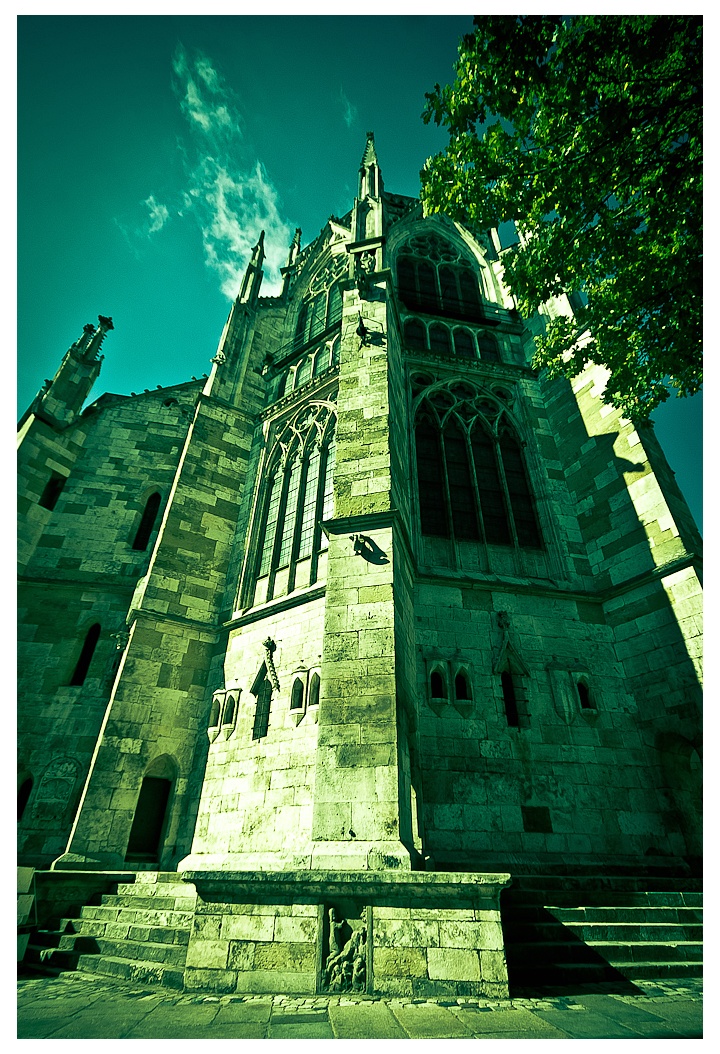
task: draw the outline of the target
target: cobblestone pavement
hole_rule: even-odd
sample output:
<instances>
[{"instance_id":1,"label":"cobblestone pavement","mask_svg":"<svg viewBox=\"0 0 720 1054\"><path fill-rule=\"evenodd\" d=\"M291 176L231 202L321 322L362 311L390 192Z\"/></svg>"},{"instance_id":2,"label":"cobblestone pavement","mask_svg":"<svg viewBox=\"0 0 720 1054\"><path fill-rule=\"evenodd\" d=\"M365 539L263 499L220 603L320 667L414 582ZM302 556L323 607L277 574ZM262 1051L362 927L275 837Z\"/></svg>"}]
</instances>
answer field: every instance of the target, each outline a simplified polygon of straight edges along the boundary
<instances>
[{"instance_id":1,"label":"cobblestone pavement","mask_svg":"<svg viewBox=\"0 0 720 1054\"><path fill-rule=\"evenodd\" d=\"M472 997L421 999L331 995L302 998L282 995L252 996L193 994L154 987L123 984L82 972L67 972L51 978L26 974L18 978L18 1038L58 1039L183 1038L194 1039L231 1038L522 1038L616 1038L702 1038L702 981L698 979L658 982L636 982L637 993L621 994L601 990L498 1001Z\"/></svg>"}]
</instances>

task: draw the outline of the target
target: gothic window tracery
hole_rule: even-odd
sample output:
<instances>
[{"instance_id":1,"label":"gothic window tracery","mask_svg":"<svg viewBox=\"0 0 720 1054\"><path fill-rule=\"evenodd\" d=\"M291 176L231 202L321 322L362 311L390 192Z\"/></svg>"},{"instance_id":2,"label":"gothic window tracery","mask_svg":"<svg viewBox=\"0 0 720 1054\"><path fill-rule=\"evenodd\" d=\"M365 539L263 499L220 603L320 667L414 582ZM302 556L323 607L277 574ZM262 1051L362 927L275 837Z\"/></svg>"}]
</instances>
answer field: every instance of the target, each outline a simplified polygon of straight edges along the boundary
<instances>
[{"instance_id":1,"label":"gothic window tracery","mask_svg":"<svg viewBox=\"0 0 720 1054\"><path fill-rule=\"evenodd\" d=\"M472 321L479 321L483 319L482 301L476 268L471 261L447 239L432 231L415 234L402 246L397 261L397 277L399 298L408 310Z\"/></svg>"},{"instance_id":2,"label":"gothic window tracery","mask_svg":"<svg viewBox=\"0 0 720 1054\"><path fill-rule=\"evenodd\" d=\"M327 264L314 275L298 315L294 338L294 346L298 349L311 342L340 321L342 313L342 293L340 282L348 267L348 262L345 256L336 255L331 257Z\"/></svg>"},{"instance_id":3,"label":"gothic window tracery","mask_svg":"<svg viewBox=\"0 0 720 1054\"><path fill-rule=\"evenodd\" d=\"M333 476L335 459L334 418L333 408L328 403L318 403L302 409L281 433L271 457L258 550L260 554L257 577L270 576L267 600L274 596L275 580L278 572L288 569L288 580L284 590L292 592L298 563L311 559L309 583L316 581L318 556L328 545L320 524L322 520L331 516L333 508Z\"/></svg>"},{"instance_id":4,"label":"gothic window tracery","mask_svg":"<svg viewBox=\"0 0 720 1054\"><path fill-rule=\"evenodd\" d=\"M455 382L447 386L431 388L419 401L415 426L416 459L421 531L423 535L480 541L493 545L542 548L542 540L522 448L504 401L490 392L480 392L464 382Z\"/></svg>"}]
</instances>

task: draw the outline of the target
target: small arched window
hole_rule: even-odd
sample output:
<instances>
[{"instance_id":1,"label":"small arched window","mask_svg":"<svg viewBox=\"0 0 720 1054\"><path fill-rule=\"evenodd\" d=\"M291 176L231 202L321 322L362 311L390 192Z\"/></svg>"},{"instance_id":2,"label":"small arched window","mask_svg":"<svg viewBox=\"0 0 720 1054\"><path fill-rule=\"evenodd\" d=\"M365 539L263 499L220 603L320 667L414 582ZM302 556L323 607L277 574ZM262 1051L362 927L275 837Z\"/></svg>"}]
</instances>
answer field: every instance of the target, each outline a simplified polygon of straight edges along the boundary
<instances>
[{"instance_id":1,"label":"small arched window","mask_svg":"<svg viewBox=\"0 0 720 1054\"><path fill-rule=\"evenodd\" d=\"M330 367L331 350L330 345L327 341L316 354L314 366L314 376L318 376Z\"/></svg>"},{"instance_id":2,"label":"small arched window","mask_svg":"<svg viewBox=\"0 0 720 1054\"><path fill-rule=\"evenodd\" d=\"M439 699L443 699L447 698L447 692L444 678L442 672L437 670L431 672L430 677L430 690L431 698Z\"/></svg>"},{"instance_id":3,"label":"small arched window","mask_svg":"<svg viewBox=\"0 0 720 1054\"><path fill-rule=\"evenodd\" d=\"M155 525L161 501L161 496L159 492L155 492L148 497L135 537L132 544L132 549L138 551L145 551Z\"/></svg>"},{"instance_id":4,"label":"small arched window","mask_svg":"<svg viewBox=\"0 0 720 1054\"><path fill-rule=\"evenodd\" d=\"M217 693L213 694L208 728L217 728L220 723L221 695Z\"/></svg>"},{"instance_id":5,"label":"small arched window","mask_svg":"<svg viewBox=\"0 0 720 1054\"><path fill-rule=\"evenodd\" d=\"M427 335L425 327L420 320L413 318L408 318L404 325L404 336L406 347L410 350L424 351L427 350Z\"/></svg>"},{"instance_id":6,"label":"small arched window","mask_svg":"<svg viewBox=\"0 0 720 1054\"><path fill-rule=\"evenodd\" d=\"M264 662L252 686L251 691L256 700L255 715L252 734L253 741L264 738L268 733L271 700L272 696L272 686L267 676L267 669Z\"/></svg>"},{"instance_id":7,"label":"small arched window","mask_svg":"<svg viewBox=\"0 0 720 1054\"><path fill-rule=\"evenodd\" d=\"M432 354L451 355L451 340L449 328L441 324L435 323L430 326L429 333L430 350Z\"/></svg>"},{"instance_id":8,"label":"small arched window","mask_svg":"<svg viewBox=\"0 0 720 1054\"><path fill-rule=\"evenodd\" d=\"M302 709L304 702L304 685L302 680L298 677L294 681L291 692L290 709L295 710Z\"/></svg>"},{"instance_id":9,"label":"small arched window","mask_svg":"<svg viewBox=\"0 0 720 1054\"><path fill-rule=\"evenodd\" d=\"M237 702L237 698L233 693L228 693L225 701L222 721L223 725L234 725L236 717Z\"/></svg>"},{"instance_id":10,"label":"small arched window","mask_svg":"<svg viewBox=\"0 0 720 1054\"><path fill-rule=\"evenodd\" d=\"M312 359L308 356L301 361L296 370L295 381L295 388L298 388L306 383L310 379L312 371Z\"/></svg>"},{"instance_id":11,"label":"small arched window","mask_svg":"<svg viewBox=\"0 0 720 1054\"><path fill-rule=\"evenodd\" d=\"M469 682L466 673L462 672L458 672L455 677L455 696L457 700L471 700Z\"/></svg>"},{"instance_id":12,"label":"small arched window","mask_svg":"<svg viewBox=\"0 0 720 1054\"><path fill-rule=\"evenodd\" d=\"M69 684L72 686L79 686L83 684L87 676L92 658L100 635L101 627L99 623L91 625L87 633L76 666Z\"/></svg>"},{"instance_id":13,"label":"small arched window","mask_svg":"<svg viewBox=\"0 0 720 1054\"><path fill-rule=\"evenodd\" d=\"M595 706L592 700L588 686L584 681L579 681L577 684L577 690L582 710L583 709L595 709Z\"/></svg>"},{"instance_id":14,"label":"small arched window","mask_svg":"<svg viewBox=\"0 0 720 1054\"><path fill-rule=\"evenodd\" d=\"M315 706L319 705L320 687L320 676L316 673L314 673L310 682L308 704L310 706Z\"/></svg>"},{"instance_id":15,"label":"small arched window","mask_svg":"<svg viewBox=\"0 0 720 1054\"><path fill-rule=\"evenodd\" d=\"M500 359L497 342L495 337L487 333L478 332L478 347L480 358L485 361L500 361Z\"/></svg>"},{"instance_id":16,"label":"small arched window","mask_svg":"<svg viewBox=\"0 0 720 1054\"><path fill-rule=\"evenodd\" d=\"M459 328L454 330L453 334L455 353L458 357L470 359L475 359L475 351L473 339L471 334L467 329Z\"/></svg>"}]
</instances>

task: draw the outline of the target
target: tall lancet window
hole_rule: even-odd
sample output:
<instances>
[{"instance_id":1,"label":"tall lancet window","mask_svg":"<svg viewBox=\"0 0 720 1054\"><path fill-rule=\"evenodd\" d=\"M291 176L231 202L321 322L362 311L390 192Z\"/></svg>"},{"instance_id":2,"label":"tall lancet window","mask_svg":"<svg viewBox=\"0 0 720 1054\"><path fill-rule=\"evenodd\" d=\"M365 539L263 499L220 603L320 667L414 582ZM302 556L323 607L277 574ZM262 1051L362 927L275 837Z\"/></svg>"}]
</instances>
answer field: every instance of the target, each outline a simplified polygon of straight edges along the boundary
<instances>
[{"instance_id":1,"label":"tall lancet window","mask_svg":"<svg viewBox=\"0 0 720 1054\"><path fill-rule=\"evenodd\" d=\"M327 540L320 523L333 515L333 475L335 459L334 414L329 403L322 402L304 408L282 432L270 456L258 548L259 557L256 578L266 580L267 588L261 598L267 600L318 581L321 555L327 547Z\"/></svg>"},{"instance_id":2,"label":"tall lancet window","mask_svg":"<svg viewBox=\"0 0 720 1054\"><path fill-rule=\"evenodd\" d=\"M533 496L521 443L504 405L498 400L476 390L463 381L434 388L420 401L416 415L415 440L420 527L422 535L452 538L458 541L477 540L491 545L542 548L542 540Z\"/></svg>"}]
</instances>

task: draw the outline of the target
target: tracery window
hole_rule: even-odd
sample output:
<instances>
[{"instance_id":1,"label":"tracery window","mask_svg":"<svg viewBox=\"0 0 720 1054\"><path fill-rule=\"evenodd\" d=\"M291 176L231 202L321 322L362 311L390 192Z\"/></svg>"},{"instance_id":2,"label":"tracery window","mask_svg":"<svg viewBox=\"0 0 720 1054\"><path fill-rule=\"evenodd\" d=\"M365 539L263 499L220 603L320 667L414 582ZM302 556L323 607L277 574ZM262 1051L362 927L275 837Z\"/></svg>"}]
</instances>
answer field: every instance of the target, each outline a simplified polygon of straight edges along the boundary
<instances>
[{"instance_id":1,"label":"tracery window","mask_svg":"<svg viewBox=\"0 0 720 1054\"><path fill-rule=\"evenodd\" d=\"M506 393L482 393L464 382L458 381L447 386L431 388L420 400L416 414L415 439L421 530L423 535L482 541L488 544L521 547L542 548L542 541L534 502L521 445L503 400Z\"/></svg>"},{"instance_id":2,"label":"tracery window","mask_svg":"<svg viewBox=\"0 0 720 1054\"><path fill-rule=\"evenodd\" d=\"M310 559L309 575L304 576L309 584L317 580L318 557L327 546L327 539L320 525L322 520L331 517L333 509L333 476L335 460L334 413L331 404L322 402L304 408L283 431L270 458L271 469L268 478L258 550L260 554L256 577L270 576L267 600L275 594L277 574L287 568L288 576L282 587L283 592L294 589L298 565L303 561Z\"/></svg>"},{"instance_id":3,"label":"tracery window","mask_svg":"<svg viewBox=\"0 0 720 1054\"><path fill-rule=\"evenodd\" d=\"M294 346L298 349L311 342L340 321L342 314L342 293L340 282L348 267L347 255L343 254L331 257L325 266L314 275L298 315L294 337Z\"/></svg>"},{"instance_id":4,"label":"tracery window","mask_svg":"<svg viewBox=\"0 0 720 1054\"><path fill-rule=\"evenodd\" d=\"M447 239L432 231L413 236L401 249L397 262L398 297L409 310L455 318L478 321L483 318L482 300L475 265Z\"/></svg>"}]
</instances>

